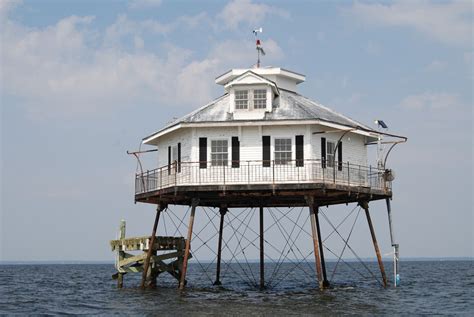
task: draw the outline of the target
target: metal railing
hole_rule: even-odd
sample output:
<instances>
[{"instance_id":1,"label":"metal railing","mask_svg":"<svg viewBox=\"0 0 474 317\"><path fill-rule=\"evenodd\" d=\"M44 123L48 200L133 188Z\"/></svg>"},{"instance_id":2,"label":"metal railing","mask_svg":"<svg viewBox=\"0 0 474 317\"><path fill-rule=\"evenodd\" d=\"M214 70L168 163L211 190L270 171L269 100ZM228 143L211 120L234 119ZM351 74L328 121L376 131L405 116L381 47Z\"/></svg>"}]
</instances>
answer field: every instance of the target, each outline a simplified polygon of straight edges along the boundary
<instances>
[{"instance_id":1,"label":"metal railing","mask_svg":"<svg viewBox=\"0 0 474 317\"><path fill-rule=\"evenodd\" d=\"M274 161L247 161L229 162L225 165L214 165L210 162L175 162L169 165L137 174L135 178L135 193L139 194L176 186L225 185L240 185L267 184L271 185L284 184L317 183L327 183L384 190L391 189L391 181L386 179L385 170L376 168L353 164L349 162L333 162L317 160L310 160L288 161L284 164L280 164Z\"/></svg>"}]
</instances>

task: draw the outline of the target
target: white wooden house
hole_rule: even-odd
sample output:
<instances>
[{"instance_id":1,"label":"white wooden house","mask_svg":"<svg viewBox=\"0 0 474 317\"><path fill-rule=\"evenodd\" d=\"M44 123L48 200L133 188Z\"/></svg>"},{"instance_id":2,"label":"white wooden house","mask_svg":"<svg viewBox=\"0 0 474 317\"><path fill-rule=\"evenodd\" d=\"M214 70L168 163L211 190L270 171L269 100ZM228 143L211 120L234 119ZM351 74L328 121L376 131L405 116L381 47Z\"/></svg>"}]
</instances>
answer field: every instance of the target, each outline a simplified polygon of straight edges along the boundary
<instances>
[{"instance_id":1,"label":"white wooden house","mask_svg":"<svg viewBox=\"0 0 474 317\"><path fill-rule=\"evenodd\" d=\"M215 82L224 87L225 94L189 114L169 124L157 132L143 139L144 144L156 146L158 150L157 169L137 177L137 193L159 189L169 186L286 183L297 183L323 181L369 187L381 187L380 173L368 166L367 153L367 144L378 140L378 132L362 124L301 95L297 91L297 86L306 80L304 75L281 68L267 67L268 68L233 69L217 77Z\"/></svg>"}]
</instances>

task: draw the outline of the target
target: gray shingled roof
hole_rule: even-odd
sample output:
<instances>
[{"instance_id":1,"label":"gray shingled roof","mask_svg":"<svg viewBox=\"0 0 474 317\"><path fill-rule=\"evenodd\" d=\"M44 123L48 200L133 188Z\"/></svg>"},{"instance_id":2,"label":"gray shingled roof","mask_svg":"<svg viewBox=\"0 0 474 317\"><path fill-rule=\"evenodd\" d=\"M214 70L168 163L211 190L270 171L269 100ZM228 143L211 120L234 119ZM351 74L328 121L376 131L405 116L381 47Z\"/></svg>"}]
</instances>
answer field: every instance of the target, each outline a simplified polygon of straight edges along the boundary
<instances>
[{"instance_id":1,"label":"gray shingled roof","mask_svg":"<svg viewBox=\"0 0 474 317\"><path fill-rule=\"evenodd\" d=\"M365 130L374 131L371 128L348 117L334 111L318 103L291 91L280 90L280 95L273 101L273 111L266 113L263 121L300 120L319 120ZM229 95L225 94L206 105L170 123L155 134L181 123L198 123L225 122L242 121L233 119L233 113L229 113Z\"/></svg>"}]
</instances>

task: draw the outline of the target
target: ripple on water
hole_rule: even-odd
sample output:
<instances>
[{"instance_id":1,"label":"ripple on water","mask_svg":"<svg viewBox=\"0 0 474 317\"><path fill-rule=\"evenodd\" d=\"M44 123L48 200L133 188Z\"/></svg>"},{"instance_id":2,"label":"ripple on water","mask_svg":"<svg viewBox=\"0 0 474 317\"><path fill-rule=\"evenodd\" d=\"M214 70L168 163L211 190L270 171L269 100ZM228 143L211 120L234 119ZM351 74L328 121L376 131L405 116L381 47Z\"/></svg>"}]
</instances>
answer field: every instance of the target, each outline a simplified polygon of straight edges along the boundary
<instances>
[{"instance_id":1,"label":"ripple on water","mask_svg":"<svg viewBox=\"0 0 474 317\"><path fill-rule=\"evenodd\" d=\"M219 315L225 313L238 315L287 314L352 314L356 315L379 314L469 314L474 312L473 295L474 276L472 272L472 261L449 261L449 265L445 262L403 262L402 287L384 289L372 280L364 280L346 269L337 274L331 288L321 292L315 288L314 277L293 275L289 281L284 281L276 287L259 291L253 288L234 275L228 274L223 278L223 287L205 286L210 284L208 278L190 266L189 286L185 292L177 290L175 282L171 279L158 279L164 284L155 290L139 290L139 275L126 275L126 288L119 290L115 289L115 282L109 278L115 269L110 265L30 265L0 266L0 314L126 314L152 314L195 315L210 314ZM254 270L258 273L258 263Z\"/></svg>"}]
</instances>

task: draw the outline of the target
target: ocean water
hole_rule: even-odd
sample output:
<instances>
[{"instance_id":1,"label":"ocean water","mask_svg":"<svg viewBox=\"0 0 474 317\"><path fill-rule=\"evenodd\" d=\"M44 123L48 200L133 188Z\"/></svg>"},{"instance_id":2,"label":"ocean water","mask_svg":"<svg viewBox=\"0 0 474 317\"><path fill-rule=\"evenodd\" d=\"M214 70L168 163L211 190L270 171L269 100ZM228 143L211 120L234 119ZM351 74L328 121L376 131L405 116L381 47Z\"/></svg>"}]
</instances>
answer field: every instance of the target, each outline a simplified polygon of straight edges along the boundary
<instances>
[{"instance_id":1,"label":"ocean water","mask_svg":"<svg viewBox=\"0 0 474 317\"><path fill-rule=\"evenodd\" d=\"M473 261L401 261L401 284L399 288L389 287L385 289L369 274L357 274L355 269L364 272L364 264L351 263L352 269L343 264L334 276L331 288L321 291L317 290L313 275L297 269L290 262L282 265L278 278L283 278L279 284L271 276L272 264L266 266L266 279L273 282L274 286L261 291L249 283L258 279L258 263L248 264L252 271L244 278L237 273L238 263L224 274L221 287L211 285L213 267L206 273L195 263L190 264L188 275L188 288L184 291L179 291L175 280L164 275L158 278L159 288L152 290L139 290L140 274L125 274L125 287L119 290L110 276L116 271L111 264L51 265L0 265L0 314L52 314L117 315L170 315L174 316L189 315L335 315L408 315L419 314L474 315L474 278ZM365 263L377 276L377 263ZM328 276L335 266L335 262L328 262ZM385 264L391 281L390 262Z\"/></svg>"}]
</instances>

